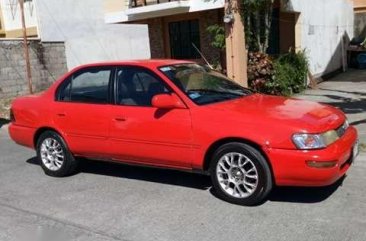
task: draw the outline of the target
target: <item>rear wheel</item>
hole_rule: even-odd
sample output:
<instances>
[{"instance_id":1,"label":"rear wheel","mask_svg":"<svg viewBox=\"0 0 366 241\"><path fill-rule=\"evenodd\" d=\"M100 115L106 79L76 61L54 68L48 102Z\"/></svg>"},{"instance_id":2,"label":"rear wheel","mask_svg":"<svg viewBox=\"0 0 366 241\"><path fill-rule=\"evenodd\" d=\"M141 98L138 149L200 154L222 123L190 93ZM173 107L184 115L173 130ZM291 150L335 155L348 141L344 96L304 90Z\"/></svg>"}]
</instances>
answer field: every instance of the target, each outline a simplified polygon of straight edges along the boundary
<instances>
[{"instance_id":1,"label":"rear wheel","mask_svg":"<svg viewBox=\"0 0 366 241\"><path fill-rule=\"evenodd\" d=\"M267 197L271 190L273 185L272 181L271 172L266 160L260 152L251 146L243 143L238 143L229 143L222 146L214 153L210 166L210 172L213 185L218 196L222 199L229 202L242 205L255 205L260 203Z\"/></svg>"},{"instance_id":2,"label":"rear wheel","mask_svg":"<svg viewBox=\"0 0 366 241\"><path fill-rule=\"evenodd\" d=\"M61 177L73 174L77 170L78 162L73 156L69 150L65 142L59 134L55 132L51 131L46 131L39 136L37 143L37 155L41 165L44 171L47 175L57 177Z\"/></svg>"}]
</instances>

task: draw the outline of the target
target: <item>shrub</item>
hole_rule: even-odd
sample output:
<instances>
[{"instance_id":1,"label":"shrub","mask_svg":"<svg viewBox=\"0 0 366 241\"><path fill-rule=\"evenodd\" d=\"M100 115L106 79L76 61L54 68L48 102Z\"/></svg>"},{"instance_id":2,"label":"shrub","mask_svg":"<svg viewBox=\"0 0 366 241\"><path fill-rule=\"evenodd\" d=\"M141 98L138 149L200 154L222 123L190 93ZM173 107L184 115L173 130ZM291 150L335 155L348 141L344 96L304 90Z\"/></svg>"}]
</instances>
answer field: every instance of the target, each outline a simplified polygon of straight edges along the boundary
<instances>
[{"instance_id":1,"label":"shrub","mask_svg":"<svg viewBox=\"0 0 366 241\"><path fill-rule=\"evenodd\" d=\"M269 56L269 55L259 52L249 52L248 57L248 78L249 86L254 90L260 92L266 93L266 85L270 82L272 81L273 76L274 72L272 60Z\"/></svg>"},{"instance_id":2,"label":"shrub","mask_svg":"<svg viewBox=\"0 0 366 241\"><path fill-rule=\"evenodd\" d=\"M275 73L273 81L279 86L278 90L280 94L288 96L294 93L298 93L305 89L307 84L308 66L308 60L305 51L294 52L293 50L288 53L280 56L274 63L274 71Z\"/></svg>"},{"instance_id":3,"label":"shrub","mask_svg":"<svg viewBox=\"0 0 366 241\"><path fill-rule=\"evenodd\" d=\"M213 24L215 25L210 25L206 30L208 33L211 39L211 41L210 45L214 48L219 50L220 51L220 55L219 59L213 60L215 61L213 65L216 70L220 70L223 73L227 72L226 71L226 55L225 50L226 44L225 29L223 25Z\"/></svg>"},{"instance_id":4,"label":"shrub","mask_svg":"<svg viewBox=\"0 0 366 241\"><path fill-rule=\"evenodd\" d=\"M282 55L273 61L268 55L261 53L249 53L248 64L248 80L251 88L259 92L267 94L289 96L295 93L298 93L305 89L308 71L308 62L305 51L295 52L292 51Z\"/></svg>"},{"instance_id":5,"label":"shrub","mask_svg":"<svg viewBox=\"0 0 366 241\"><path fill-rule=\"evenodd\" d=\"M215 24L207 27L207 31L211 37L212 39L211 46L218 49L222 50L225 49L225 30L224 26L218 25L219 24Z\"/></svg>"}]
</instances>

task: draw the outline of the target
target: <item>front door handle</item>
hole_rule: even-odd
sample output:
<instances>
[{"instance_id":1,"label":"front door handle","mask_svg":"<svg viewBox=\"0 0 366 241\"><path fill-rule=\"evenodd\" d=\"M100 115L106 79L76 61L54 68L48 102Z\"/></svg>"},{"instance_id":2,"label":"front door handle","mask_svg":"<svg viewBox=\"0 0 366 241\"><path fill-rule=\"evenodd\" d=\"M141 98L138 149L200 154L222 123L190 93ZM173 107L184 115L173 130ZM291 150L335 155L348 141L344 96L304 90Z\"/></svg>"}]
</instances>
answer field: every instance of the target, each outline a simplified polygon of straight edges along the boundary
<instances>
[{"instance_id":1,"label":"front door handle","mask_svg":"<svg viewBox=\"0 0 366 241\"><path fill-rule=\"evenodd\" d=\"M123 122L127 120L125 117L117 117L115 118L114 119L114 120L119 122Z\"/></svg>"},{"instance_id":2,"label":"front door handle","mask_svg":"<svg viewBox=\"0 0 366 241\"><path fill-rule=\"evenodd\" d=\"M58 113L57 116L61 117L65 117L67 115L64 113Z\"/></svg>"}]
</instances>

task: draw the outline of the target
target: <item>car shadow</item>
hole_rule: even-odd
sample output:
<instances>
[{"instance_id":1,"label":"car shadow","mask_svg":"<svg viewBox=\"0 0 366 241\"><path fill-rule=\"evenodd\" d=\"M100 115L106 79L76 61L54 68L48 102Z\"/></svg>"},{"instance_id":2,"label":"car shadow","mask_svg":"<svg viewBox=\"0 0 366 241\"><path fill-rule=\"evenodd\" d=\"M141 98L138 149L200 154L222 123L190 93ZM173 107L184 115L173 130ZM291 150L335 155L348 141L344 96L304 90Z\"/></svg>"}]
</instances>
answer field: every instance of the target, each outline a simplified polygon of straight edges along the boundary
<instances>
[{"instance_id":1,"label":"car shadow","mask_svg":"<svg viewBox=\"0 0 366 241\"><path fill-rule=\"evenodd\" d=\"M268 199L274 202L280 202L301 203L316 203L321 202L327 199L342 185L344 180L347 176L343 176L343 177L333 184L329 186L323 187L275 187Z\"/></svg>"},{"instance_id":2,"label":"car shadow","mask_svg":"<svg viewBox=\"0 0 366 241\"><path fill-rule=\"evenodd\" d=\"M209 176L197 174L196 173L184 172L174 170L153 168L138 166L127 165L118 163L99 161L94 160L80 159L79 173L86 173L98 175L108 176L127 179L131 179L143 181L173 185L203 190L208 190L211 186L211 182ZM27 163L39 165L39 163L36 157L35 157L28 160Z\"/></svg>"},{"instance_id":3,"label":"car shadow","mask_svg":"<svg viewBox=\"0 0 366 241\"><path fill-rule=\"evenodd\" d=\"M209 190L212 195L219 198L212 187L211 181L209 176L186 172L165 169L151 168L139 166L133 166L116 163L82 159L81 158L80 163L79 173L90 173L90 174L107 176L151 182L197 189L202 190ZM316 203L324 201L328 198L342 185L344 178L342 178L332 185L325 187L275 187L268 199L255 206L260 206L268 201L275 202L304 203ZM30 164L39 165L38 158L34 157L26 161Z\"/></svg>"},{"instance_id":4,"label":"car shadow","mask_svg":"<svg viewBox=\"0 0 366 241\"><path fill-rule=\"evenodd\" d=\"M6 119L0 118L0 128L4 125L8 124L10 121Z\"/></svg>"}]
</instances>

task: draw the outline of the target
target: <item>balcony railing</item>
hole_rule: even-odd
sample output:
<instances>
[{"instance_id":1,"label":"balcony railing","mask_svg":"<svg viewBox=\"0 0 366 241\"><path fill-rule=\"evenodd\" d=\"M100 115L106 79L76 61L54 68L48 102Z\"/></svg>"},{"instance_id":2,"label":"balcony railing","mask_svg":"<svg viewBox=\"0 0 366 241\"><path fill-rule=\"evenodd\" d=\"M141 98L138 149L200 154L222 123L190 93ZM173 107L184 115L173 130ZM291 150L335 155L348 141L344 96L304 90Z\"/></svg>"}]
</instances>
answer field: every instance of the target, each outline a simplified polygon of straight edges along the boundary
<instances>
[{"instance_id":1,"label":"balcony railing","mask_svg":"<svg viewBox=\"0 0 366 241\"><path fill-rule=\"evenodd\" d=\"M172 2L177 1L181 1L179 0L130 0L129 5L131 8L145 6L157 4Z\"/></svg>"}]
</instances>

